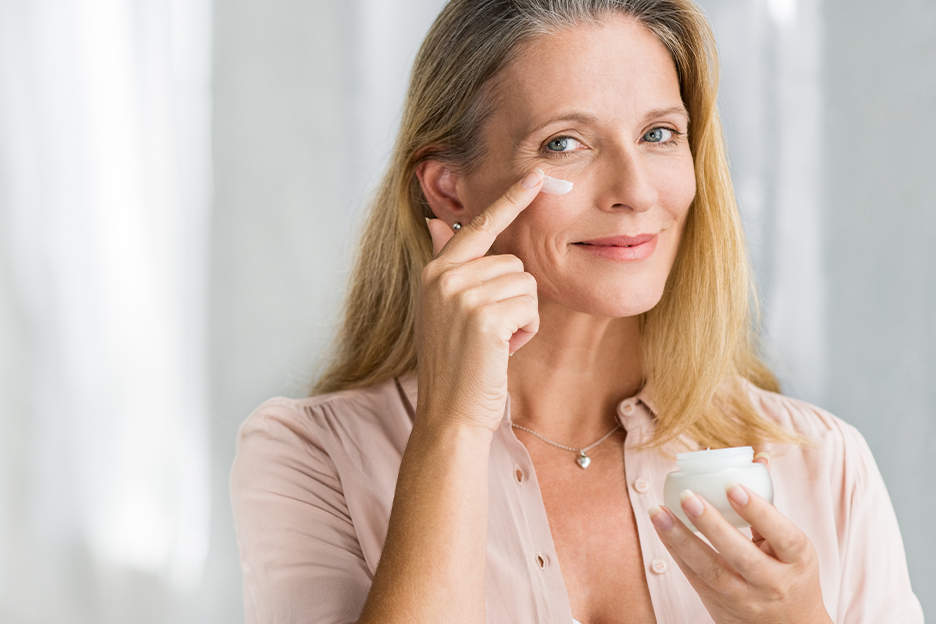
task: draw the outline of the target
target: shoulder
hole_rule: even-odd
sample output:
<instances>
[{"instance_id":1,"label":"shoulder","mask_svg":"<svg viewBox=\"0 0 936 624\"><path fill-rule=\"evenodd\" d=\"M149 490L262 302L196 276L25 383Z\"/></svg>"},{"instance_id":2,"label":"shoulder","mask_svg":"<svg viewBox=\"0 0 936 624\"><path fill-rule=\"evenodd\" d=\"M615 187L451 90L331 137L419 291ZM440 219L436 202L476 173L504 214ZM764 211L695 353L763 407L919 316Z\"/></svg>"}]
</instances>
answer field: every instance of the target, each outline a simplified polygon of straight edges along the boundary
<instances>
[{"instance_id":1,"label":"shoulder","mask_svg":"<svg viewBox=\"0 0 936 624\"><path fill-rule=\"evenodd\" d=\"M922 622L919 605L911 590L900 532L887 489L864 437L855 427L824 410L806 402L763 390L745 382L752 402L761 415L806 438L804 445L764 445L771 455L770 472L774 481L774 505L807 534L817 551L824 597L836 621L875 622L885 621Z\"/></svg>"},{"instance_id":2,"label":"shoulder","mask_svg":"<svg viewBox=\"0 0 936 624\"><path fill-rule=\"evenodd\" d=\"M411 405L415 405L415 381L402 377L368 387L301 399L273 398L263 403L251 414L240 428L230 482L233 499L268 498L273 491L295 498L303 498L313 489L328 496L338 491L350 499L367 499L374 488L392 493L396 475L412 429Z\"/></svg>"},{"instance_id":3,"label":"shoulder","mask_svg":"<svg viewBox=\"0 0 936 624\"><path fill-rule=\"evenodd\" d=\"M252 438L288 438L298 442L316 446L335 444L343 445L356 438L377 436L392 437L407 436L411 427L410 405L415 401L409 395L409 380L405 378L399 381L393 379L368 387L342 391L301 399L278 397L267 400L250 415L240 428L238 437L239 447Z\"/></svg>"},{"instance_id":4,"label":"shoulder","mask_svg":"<svg viewBox=\"0 0 936 624\"><path fill-rule=\"evenodd\" d=\"M234 523L241 555L246 603L250 621L298 621L313 613L334 613L334 621L352 621L363 605L384 541L399 463L411 428L404 388L393 379L374 386L301 399L273 398L260 405L241 426L229 484Z\"/></svg>"},{"instance_id":5,"label":"shoulder","mask_svg":"<svg viewBox=\"0 0 936 624\"><path fill-rule=\"evenodd\" d=\"M749 397L756 410L764 417L803 438L805 443L800 446L785 444L763 444L763 450L770 452L772 469L783 467L799 472L802 477L827 479L843 492L854 491L866 485L869 479L873 481L880 480L878 468L866 440L857 428L835 415L805 401L761 389L745 381Z\"/></svg>"},{"instance_id":6,"label":"shoulder","mask_svg":"<svg viewBox=\"0 0 936 624\"><path fill-rule=\"evenodd\" d=\"M754 407L761 416L801 436L819 446L841 448L852 448L857 451L863 451L867 446L860 432L853 426L840 418L821 408L804 401L762 389L745 380L743 384Z\"/></svg>"}]
</instances>

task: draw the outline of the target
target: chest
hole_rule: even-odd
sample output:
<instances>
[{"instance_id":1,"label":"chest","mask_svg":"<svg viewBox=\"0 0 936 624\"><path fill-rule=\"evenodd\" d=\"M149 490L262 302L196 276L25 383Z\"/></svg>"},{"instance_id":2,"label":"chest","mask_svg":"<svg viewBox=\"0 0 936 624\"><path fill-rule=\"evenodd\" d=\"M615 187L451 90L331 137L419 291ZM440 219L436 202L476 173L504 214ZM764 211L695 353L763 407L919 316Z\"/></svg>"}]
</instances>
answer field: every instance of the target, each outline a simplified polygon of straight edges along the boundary
<instances>
[{"instance_id":1,"label":"chest","mask_svg":"<svg viewBox=\"0 0 936 624\"><path fill-rule=\"evenodd\" d=\"M646 623L655 621L636 524L628 492L623 453L623 434L591 452L592 462L586 470L576 465L574 454L558 449L544 449L534 445L529 449L536 471L551 533L574 617L584 624L605 624Z\"/></svg>"}]
</instances>

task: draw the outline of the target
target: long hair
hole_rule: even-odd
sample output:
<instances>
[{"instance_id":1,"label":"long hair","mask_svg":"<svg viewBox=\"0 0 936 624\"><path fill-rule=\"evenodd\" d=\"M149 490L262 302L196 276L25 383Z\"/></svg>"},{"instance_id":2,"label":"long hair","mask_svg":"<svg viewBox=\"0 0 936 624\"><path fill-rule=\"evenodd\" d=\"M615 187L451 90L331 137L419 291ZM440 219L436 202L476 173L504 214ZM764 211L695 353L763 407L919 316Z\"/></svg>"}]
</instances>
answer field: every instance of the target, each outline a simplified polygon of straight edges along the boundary
<instances>
[{"instance_id":1,"label":"long hair","mask_svg":"<svg viewBox=\"0 0 936 624\"><path fill-rule=\"evenodd\" d=\"M742 227L729 174L723 134L716 105L718 63L714 37L706 17L691 0L451 0L436 19L415 60L399 133L389 168L370 207L330 365L312 389L315 394L373 385L416 369L415 322L421 272L432 256L431 240L424 218L432 216L414 171L428 158L468 171L479 159L478 130L495 104L491 87L498 73L530 38L585 22L599 22L609 14L622 14L638 21L658 37L671 54L677 70L682 98L690 117L689 142L694 160L697 193L689 210L679 251L660 302L640 318L646 383L656 411L657 425L651 445L656 446L686 434L703 446L719 447L754 444L767 440L793 441L796 437L755 412L740 378L772 391L778 390L777 380L759 358L756 325L756 303Z\"/></svg>"}]
</instances>

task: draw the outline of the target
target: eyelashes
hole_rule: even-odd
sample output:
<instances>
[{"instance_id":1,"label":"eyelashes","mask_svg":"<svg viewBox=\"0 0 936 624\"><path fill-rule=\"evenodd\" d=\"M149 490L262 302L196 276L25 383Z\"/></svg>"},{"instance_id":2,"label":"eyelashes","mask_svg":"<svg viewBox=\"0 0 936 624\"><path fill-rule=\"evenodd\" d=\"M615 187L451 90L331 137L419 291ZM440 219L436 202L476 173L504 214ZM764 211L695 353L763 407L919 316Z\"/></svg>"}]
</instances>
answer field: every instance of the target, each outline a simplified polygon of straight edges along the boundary
<instances>
[{"instance_id":1,"label":"eyelashes","mask_svg":"<svg viewBox=\"0 0 936 624\"><path fill-rule=\"evenodd\" d=\"M579 151L583 148L588 149L582 141L572 136L566 135L559 135L549 139L541 146L540 153L544 156L550 158L564 158ZM658 126L651 129L641 137L641 141L655 149L675 147L684 139L685 134L671 127L663 126Z\"/></svg>"},{"instance_id":2,"label":"eyelashes","mask_svg":"<svg viewBox=\"0 0 936 624\"><path fill-rule=\"evenodd\" d=\"M547 152L553 154L567 154L575 150L575 146L582 145L582 143L576 139L570 136L559 136L548 141L542 148ZM560 149L553 149L553 147L557 147ZM573 149L568 149L571 145Z\"/></svg>"},{"instance_id":3,"label":"eyelashes","mask_svg":"<svg viewBox=\"0 0 936 624\"><path fill-rule=\"evenodd\" d=\"M576 146L585 146L582 142L570 136L562 135L550 139L545 142L541 148L541 154L547 157L560 158L565 157L579 150Z\"/></svg>"},{"instance_id":4,"label":"eyelashes","mask_svg":"<svg viewBox=\"0 0 936 624\"><path fill-rule=\"evenodd\" d=\"M651 129L641 137L647 142L651 144L668 146L675 145L682 133L674 129L662 126ZM666 137L668 133L669 138Z\"/></svg>"}]
</instances>

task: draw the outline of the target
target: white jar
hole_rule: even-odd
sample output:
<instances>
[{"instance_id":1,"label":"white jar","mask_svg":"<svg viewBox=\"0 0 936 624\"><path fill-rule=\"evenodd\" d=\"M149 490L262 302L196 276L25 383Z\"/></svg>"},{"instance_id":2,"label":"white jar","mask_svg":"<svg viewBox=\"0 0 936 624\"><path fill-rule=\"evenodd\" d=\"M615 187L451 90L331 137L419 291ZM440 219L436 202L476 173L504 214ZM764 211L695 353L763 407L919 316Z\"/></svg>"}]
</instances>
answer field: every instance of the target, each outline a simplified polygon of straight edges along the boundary
<instances>
[{"instance_id":1,"label":"white jar","mask_svg":"<svg viewBox=\"0 0 936 624\"><path fill-rule=\"evenodd\" d=\"M680 503L680 494L688 489L702 497L718 510L735 527L742 528L750 526L733 508L728 500L725 485L732 482L743 485L769 502L773 503L773 486L767 467L760 463L753 463L754 452L752 446L682 453L677 455L679 470L668 474L664 484L664 502L691 530L697 531L684 512Z\"/></svg>"}]
</instances>

